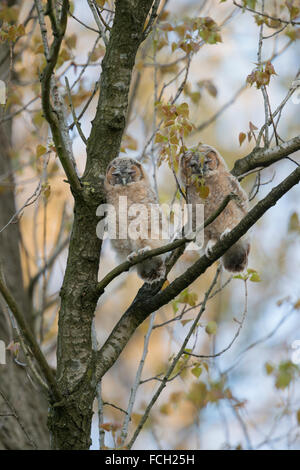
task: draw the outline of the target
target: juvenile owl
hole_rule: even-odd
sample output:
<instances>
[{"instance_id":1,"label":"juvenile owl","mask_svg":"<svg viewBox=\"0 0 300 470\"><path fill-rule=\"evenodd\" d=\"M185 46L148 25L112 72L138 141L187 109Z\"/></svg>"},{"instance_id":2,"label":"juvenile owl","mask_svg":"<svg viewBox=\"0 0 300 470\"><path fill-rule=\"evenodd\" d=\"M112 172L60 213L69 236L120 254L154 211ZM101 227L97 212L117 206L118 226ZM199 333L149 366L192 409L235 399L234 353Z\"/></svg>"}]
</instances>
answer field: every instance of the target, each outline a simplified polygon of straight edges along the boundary
<instances>
[{"instance_id":1,"label":"juvenile owl","mask_svg":"<svg viewBox=\"0 0 300 470\"><path fill-rule=\"evenodd\" d=\"M111 241L113 247L117 253L121 261L126 259L132 260L135 256L148 250L158 248L164 244L161 238L159 218L159 211L155 194L151 187L148 177L141 163L132 158L126 157L118 157L111 162L108 166L104 183L107 199L107 203L114 206L116 214L116 238ZM145 260L137 265L137 272L144 281L151 283L160 280L165 276L164 256L157 256ZM126 224L127 230L124 229Z\"/></svg>"},{"instance_id":2,"label":"juvenile owl","mask_svg":"<svg viewBox=\"0 0 300 470\"><path fill-rule=\"evenodd\" d=\"M222 236L233 229L248 212L248 197L236 178L230 173L224 160L217 150L205 144L201 144L197 148L189 150L182 154L180 160L180 178L187 194L187 201L191 204L204 204L204 218L205 220L217 210L226 196L231 193L237 194L238 198L230 201L221 214L209 225L204 230L204 241L208 255L211 248ZM225 269L232 272L236 272L243 271L247 265L250 244L246 237L242 237L239 241L229 248L222 258L222 263ZM206 187L207 198L201 198L199 188L200 184Z\"/></svg>"}]
</instances>

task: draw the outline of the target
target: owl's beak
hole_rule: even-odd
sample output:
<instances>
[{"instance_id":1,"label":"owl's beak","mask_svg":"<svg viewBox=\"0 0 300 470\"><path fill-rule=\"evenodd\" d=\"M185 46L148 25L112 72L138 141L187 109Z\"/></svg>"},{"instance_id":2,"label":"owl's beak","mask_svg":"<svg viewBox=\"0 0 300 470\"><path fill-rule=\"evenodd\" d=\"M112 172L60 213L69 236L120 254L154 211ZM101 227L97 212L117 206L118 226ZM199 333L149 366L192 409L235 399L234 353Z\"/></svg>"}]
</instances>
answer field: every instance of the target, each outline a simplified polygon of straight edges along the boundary
<instances>
[{"instance_id":1,"label":"owl's beak","mask_svg":"<svg viewBox=\"0 0 300 470\"><path fill-rule=\"evenodd\" d=\"M126 177L122 177L122 185L126 186L125 185L127 184L127 180Z\"/></svg>"},{"instance_id":2,"label":"owl's beak","mask_svg":"<svg viewBox=\"0 0 300 470\"><path fill-rule=\"evenodd\" d=\"M202 178L204 174L204 170L201 164L200 164L198 168L199 170L199 174Z\"/></svg>"},{"instance_id":3,"label":"owl's beak","mask_svg":"<svg viewBox=\"0 0 300 470\"><path fill-rule=\"evenodd\" d=\"M198 176L202 177L203 175L203 168L201 164L202 163L195 165L193 168L193 173L197 175Z\"/></svg>"},{"instance_id":4,"label":"owl's beak","mask_svg":"<svg viewBox=\"0 0 300 470\"><path fill-rule=\"evenodd\" d=\"M199 174L202 178L204 176L205 168L204 162L205 156L205 154L201 152L199 156Z\"/></svg>"}]
</instances>

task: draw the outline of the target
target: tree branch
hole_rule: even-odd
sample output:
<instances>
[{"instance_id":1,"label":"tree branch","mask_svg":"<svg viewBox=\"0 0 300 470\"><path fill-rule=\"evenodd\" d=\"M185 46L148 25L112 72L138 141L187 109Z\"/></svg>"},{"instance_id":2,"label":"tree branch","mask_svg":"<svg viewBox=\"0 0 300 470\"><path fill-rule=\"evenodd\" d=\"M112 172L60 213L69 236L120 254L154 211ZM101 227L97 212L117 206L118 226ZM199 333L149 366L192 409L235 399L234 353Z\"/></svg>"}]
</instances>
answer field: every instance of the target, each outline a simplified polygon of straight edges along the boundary
<instances>
[{"instance_id":1,"label":"tree branch","mask_svg":"<svg viewBox=\"0 0 300 470\"><path fill-rule=\"evenodd\" d=\"M233 230L213 246L209 259L205 254L196 263L189 268L162 291L159 291L161 285L156 288L145 285L140 289L134 301L118 322L106 342L98 352L97 357L97 365L96 374L98 381L116 360L132 335L138 326L147 318L149 314L165 305L173 299L184 289L197 279L202 274L251 228L264 214L268 209L275 205L278 200L300 181L300 167L296 167L298 168L277 186L273 188L267 196L256 204Z\"/></svg>"},{"instance_id":2,"label":"tree branch","mask_svg":"<svg viewBox=\"0 0 300 470\"><path fill-rule=\"evenodd\" d=\"M177 239L161 247L151 250L145 252L145 253L137 255L135 258L130 261L129 260L122 263L112 270L98 283L97 288L97 293L99 297L102 294L109 283L118 276L122 273L129 270L133 266L149 258L163 254L177 249L184 246L186 244L195 241L195 236L191 237L184 237L180 239ZM234 194L228 194L224 199L216 211L209 217L205 221L203 225L196 229L198 233L213 222L221 213L232 199L236 197Z\"/></svg>"},{"instance_id":3,"label":"tree branch","mask_svg":"<svg viewBox=\"0 0 300 470\"><path fill-rule=\"evenodd\" d=\"M131 448L143 427L146 421L153 406L157 400L167 383L178 362L185 351L185 348L199 321L206 308L207 301L214 286L216 284L220 269L218 269L211 284L210 285L204 297L201 308L193 322L193 323L181 346L179 351L176 355L168 369L158 388L147 407L127 447L131 450Z\"/></svg>"},{"instance_id":4,"label":"tree branch","mask_svg":"<svg viewBox=\"0 0 300 470\"><path fill-rule=\"evenodd\" d=\"M62 41L66 30L69 5L69 0L63 0L60 23L57 28L53 33L54 38L50 48L47 41L47 32L45 24L42 4L39 0L35 0L36 7L38 11L41 32L44 46L44 50L47 63L40 78L41 84L42 106L45 117L50 126L53 138L58 155L72 189L76 192L80 192L82 188L76 172L69 142L68 141L68 127L63 116L58 97L58 90L54 90L53 79L53 74L58 58ZM53 95L58 107L54 109L51 103L51 95Z\"/></svg>"},{"instance_id":5,"label":"tree branch","mask_svg":"<svg viewBox=\"0 0 300 470\"><path fill-rule=\"evenodd\" d=\"M244 10L246 10L256 14L257 15L262 16L266 18L286 24L298 25L300 22L292 20L285 20L281 18L272 16L267 14L263 12L260 12L256 10L246 6L247 5L242 5L238 4L235 0L233 0L234 5Z\"/></svg>"},{"instance_id":6,"label":"tree branch","mask_svg":"<svg viewBox=\"0 0 300 470\"><path fill-rule=\"evenodd\" d=\"M104 174L108 163L118 155L122 137L126 122L129 88L137 51L143 40L144 25L152 4L152 0L138 0L134 1L124 0L118 0L116 4L114 23L110 33L110 37L105 56L102 62L102 72L100 80L100 95L95 118L92 123L92 128L87 147L87 164L83 179L99 181L99 176Z\"/></svg>"},{"instance_id":7,"label":"tree branch","mask_svg":"<svg viewBox=\"0 0 300 470\"><path fill-rule=\"evenodd\" d=\"M57 388L55 379L53 375L52 371L35 338L24 317L21 312L8 288L6 286L3 280L0 275L0 291L7 304L16 320L22 334L32 352L32 353L40 367L46 381L49 387L51 393L56 401L60 400L61 396Z\"/></svg>"},{"instance_id":8,"label":"tree branch","mask_svg":"<svg viewBox=\"0 0 300 470\"><path fill-rule=\"evenodd\" d=\"M249 154L245 157L236 161L232 170L232 174L237 177L241 176L250 171L260 167L267 167L276 162L286 157L300 149L300 135L299 135L284 143L269 149L262 149L264 148L255 149Z\"/></svg>"}]
</instances>

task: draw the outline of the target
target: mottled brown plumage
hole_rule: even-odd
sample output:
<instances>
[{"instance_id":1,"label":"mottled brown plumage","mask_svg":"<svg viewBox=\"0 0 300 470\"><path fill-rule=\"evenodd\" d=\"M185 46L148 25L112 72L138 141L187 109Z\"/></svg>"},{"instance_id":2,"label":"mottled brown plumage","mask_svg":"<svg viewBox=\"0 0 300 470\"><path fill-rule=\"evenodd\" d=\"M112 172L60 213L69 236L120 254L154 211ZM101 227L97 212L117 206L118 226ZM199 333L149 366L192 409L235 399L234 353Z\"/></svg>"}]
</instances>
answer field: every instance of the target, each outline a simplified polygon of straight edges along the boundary
<instances>
[{"instance_id":1,"label":"mottled brown plumage","mask_svg":"<svg viewBox=\"0 0 300 470\"><path fill-rule=\"evenodd\" d=\"M113 247L119 256L121 262L125 258L132 259L138 254L144 251L162 246L163 242L160 236L160 224L158 224L158 228L155 232L151 218L151 205L155 205L158 214L158 209L156 195L152 189L147 175L141 163L132 158L126 157L118 157L111 162L107 169L104 186L106 191L107 199L107 203L112 204L116 210L117 218L117 238L111 241ZM158 280L164 277L165 271L163 257L157 256L141 262L137 266L137 272L143 280L150 283ZM136 239L132 239L130 235L123 239L119 239L119 234L122 229L120 225L120 197L127 197L127 209L122 206L123 215L127 220L128 226L136 221L146 230L146 235L142 234ZM134 204L141 204L145 210L143 215L131 213L130 210Z\"/></svg>"},{"instance_id":2,"label":"mottled brown plumage","mask_svg":"<svg viewBox=\"0 0 300 470\"><path fill-rule=\"evenodd\" d=\"M186 190L188 202L192 204L204 204L204 218L206 219L216 211L226 196L231 193L237 194L238 198L230 201L222 213L208 226L204 229L204 241L206 248L206 252L209 256L209 249L227 232L233 229L248 212L248 197L236 178L230 173L224 160L217 150L207 145L203 144L182 154L180 160L180 177L183 185ZM250 244L247 237L242 237L239 241L232 246L222 257L222 263L226 270L235 272L243 271L247 265ZM201 198L200 183L205 189L203 193L208 192L207 197Z\"/></svg>"}]
</instances>

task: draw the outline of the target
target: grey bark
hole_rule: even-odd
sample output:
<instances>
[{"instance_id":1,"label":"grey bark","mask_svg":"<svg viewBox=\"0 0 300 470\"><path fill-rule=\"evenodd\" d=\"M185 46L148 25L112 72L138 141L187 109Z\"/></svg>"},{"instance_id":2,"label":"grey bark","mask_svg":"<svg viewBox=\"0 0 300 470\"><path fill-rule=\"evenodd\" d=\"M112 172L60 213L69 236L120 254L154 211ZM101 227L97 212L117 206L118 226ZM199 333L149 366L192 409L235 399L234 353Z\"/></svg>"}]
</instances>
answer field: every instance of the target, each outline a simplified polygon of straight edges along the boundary
<instances>
[{"instance_id":1,"label":"grey bark","mask_svg":"<svg viewBox=\"0 0 300 470\"><path fill-rule=\"evenodd\" d=\"M0 450L25 449L30 449L34 448L45 449L49 448L49 433L47 427L47 400L29 379L25 368L16 364L13 360L11 353L7 351L6 357L7 365L0 365L0 390L3 395L0 394ZM28 322L31 323L29 301L24 286L20 256L20 235L18 223L11 223L0 235L0 261L2 268L2 273L10 290L21 307ZM12 142L12 121L0 124L0 178L7 175L0 185L0 229L5 226L11 217L16 212L15 191L11 156ZM8 319L7 307L1 298L0 307L0 338L7 345L12 338L12 331ZM6 81L9 64L8 57L0 67L0 79ZM0 60L7 55L7 47L4 43L0 48ZM16 412L16 417L12 412L12 408Z\"/></svg>"}]
</instances>

